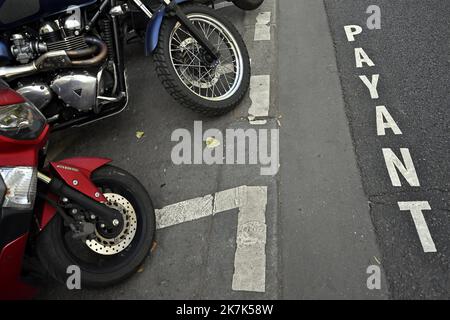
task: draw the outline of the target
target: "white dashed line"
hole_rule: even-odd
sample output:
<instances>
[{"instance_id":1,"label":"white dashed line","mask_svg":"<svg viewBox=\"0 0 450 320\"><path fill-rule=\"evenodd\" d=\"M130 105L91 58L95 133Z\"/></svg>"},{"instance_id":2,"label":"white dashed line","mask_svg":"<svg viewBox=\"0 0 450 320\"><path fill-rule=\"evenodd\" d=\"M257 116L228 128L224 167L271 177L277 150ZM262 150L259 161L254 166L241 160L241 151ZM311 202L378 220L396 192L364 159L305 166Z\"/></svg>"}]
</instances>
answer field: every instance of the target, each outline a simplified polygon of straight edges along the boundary
<instances>
[{"instance_id":1,"label":"white dashed line","mask_svg":"<svg viewBox=\"0 0 450 320\"><path fill-rule=\"evenodd\" d=\"M232 285L232 290L239 291L265 292L266 256L265 250L266 240L266 223L265 214L267 202L267 187L254 187L242 186L213 194L181 202L156 210L157 228L161 229L177 225L182 223L196 220L222 212L238 208L239 210L236 240L237 248L235 253L234 270Z\"/></svg>"},{"instance_id":2,"label":"white dashed line","mask_svg":"<svg viewBox=\"0 0 450 320\"><path fill-rule=\"evenodd\" d=\"M255 27L255 31L254 40L257 41L270 41L271 39L271 29L270 25L271 21L271 12L261 12L257 17L257 21Z\"/></svg>"},{"instance_id":3,"label":"white dashed line","mask_svg":"<svg viewBox=\"0 0 450 320\"><path fill-rule=\"evenodd\" d=\"M222 2L218 3L214 5L214 8L217 9L221 9L227 7L235 5L231 2L225 1Z\"/></svg>"},{"instance_id":4,"label":"white dashed line","mask_svg":"<svg viewBox=\"0 0 450 320\"><path fill-rule=\"evenodd\" d=\"M250 98L252 103L249 109L249 114L248 118L251 124L258 125L262 125L267 123L267 121L258 118L263 118L268 117L269 113L270 105L270 75L260 75L258 76L252 76L250 84Z\"/></svg>"}]
</instances>

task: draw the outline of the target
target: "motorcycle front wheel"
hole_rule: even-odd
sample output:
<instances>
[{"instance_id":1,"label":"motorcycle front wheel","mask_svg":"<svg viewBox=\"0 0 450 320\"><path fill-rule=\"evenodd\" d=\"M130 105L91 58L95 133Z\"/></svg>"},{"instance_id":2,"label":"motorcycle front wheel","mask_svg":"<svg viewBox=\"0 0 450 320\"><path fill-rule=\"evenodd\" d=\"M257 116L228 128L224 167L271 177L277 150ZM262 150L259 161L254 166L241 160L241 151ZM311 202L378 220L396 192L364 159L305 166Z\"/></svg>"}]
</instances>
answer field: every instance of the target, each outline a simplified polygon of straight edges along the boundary
<instances>
[{"instance_id":1,"label":"motorcycle front wheel","mask_svg":"<svg viewBox=\"0 0 450 320\"><path fill-rule=\"evenodd\" d=\"M153 206L147 192L138 180L124 170L111 166L104 166L93 173L91 179L108 201L107 205L120 211L124 220L124 226L120 233L108 238L107 233L99 223L96 224L95 237L88 240L74 239L70 227L66 225L59 214L54 217L39 236L37 243L37 254L48 274L64 285L69 277L68 271L70 266L77 266L80 270L81 288L100 288L110 286L123 281L135 273L150 253L155 234L155 215Z\"/></svg>"},{"instance_id":2,"label":"motorcycle front wheel","mask_svg":"<svg viewBox=\"0 0 450 320\"><path fill-rule=\"evenodd\" d=\"M198 5L187 5L182 7L183 11L196 27L204 34L220 53L220 59L212 63L208 60L207 53L181 24L174 18L166 18L162 25L158 45L154 57L157 74L163 85L172 97L182 105L207 116L218 116L226 113L237 107L249 89L251 68L249 55L242 37L233 25L209 7Z\"/></svg>"}]
</instances>

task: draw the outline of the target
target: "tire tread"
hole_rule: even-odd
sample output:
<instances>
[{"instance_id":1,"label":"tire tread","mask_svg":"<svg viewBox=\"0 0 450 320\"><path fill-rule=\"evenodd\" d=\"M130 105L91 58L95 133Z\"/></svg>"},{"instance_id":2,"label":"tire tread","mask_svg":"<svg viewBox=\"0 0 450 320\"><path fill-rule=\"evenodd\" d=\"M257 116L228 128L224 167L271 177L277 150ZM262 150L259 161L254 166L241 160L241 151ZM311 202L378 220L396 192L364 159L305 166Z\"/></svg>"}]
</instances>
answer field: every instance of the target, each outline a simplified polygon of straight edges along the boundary
<instances>
[{"instance_id":1,"label":"tire tread","mask_svg":"<svg viewBox=\"0 0 450 320\"><path fill-rule=\"evenodd\" d=\"M169 65L170 61L166 58L164 45L166 40L166 34L172 30L168 30L169 23L163 22L160 32L160 36L158 40L158 44L153 57L155 65L155 69L158 77L166 90L179 104L205 116L214 117L223 115L231 111L236 108L246 95L249 87L251 70L250 65L245 68L246 72L243 76L243 81L240 88L237 92L237 95L233 97L227 105L219 108L214 108L199 104L190 97L190 95L185 93L184 84L182 84L180 80L172 75L170 71L171 66ZM248 51L244 42L240 39L236 39L241 47L244 63L249 60ZM195 9L199 8L203 9L208 7L200 5L192 4L183 5L184 8L190 8ZM235 27L226 21L226 25L234 35L239 34ZM244 90L240 89L245 88Z\"/></svg>"}]
</instances>

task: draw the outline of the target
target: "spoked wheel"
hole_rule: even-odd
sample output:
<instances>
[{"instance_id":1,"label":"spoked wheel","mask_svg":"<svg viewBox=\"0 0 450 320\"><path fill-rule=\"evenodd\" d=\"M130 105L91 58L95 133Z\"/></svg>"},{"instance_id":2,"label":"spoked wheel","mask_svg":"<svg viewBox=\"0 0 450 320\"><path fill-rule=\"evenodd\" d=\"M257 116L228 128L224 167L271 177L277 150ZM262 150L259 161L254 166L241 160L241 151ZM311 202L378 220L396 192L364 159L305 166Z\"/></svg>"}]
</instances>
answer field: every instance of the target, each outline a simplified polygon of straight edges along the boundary
<instances>
[{"instance_id":1,"label":"spoked wheel","mask_svg":"<svg viewBox=\"0 0 450 320\"><path fill-rule=\"evenodd\" d=\"M112 285L126 279L136 271L150 253L151 248L155 233L155 218L153 206L145 188L130 174L120 169L110 166L106 166L93 173L92 180L108 201L107 205L117 210L121 213L123 221L118 228L108 229L104 224L97 220L95 227L95 232L89 240L76 239L72 237L73 233L69 227L65 225L62 218L58 215L50 222L38 239L37 252L42 263L49 273L58 281L65 283L68 276L67 268L72 265L78 266L81 271L81 279L82 287L104 287Z\"/></svg>"},{"instance_id":2,"label":"spoked wheel","mask_svg":"<svg viewBox=\"0 0 450 320\"><path fill-rule=\"evenodd\" d=\"M235 108L243 98L248 90L250 78L250 62L247 49L240 35L232 24L209 8L204 6L190 5L182 8L192 23L199 29L218 51L220 55L219 59L215 61L209 56L205 50L176 19L166 19L163 23L158 46L155 55L156 70L164 86L173 97L183 105L196 111L210 116L221 115Z\"/></svg>"}]
</instances>

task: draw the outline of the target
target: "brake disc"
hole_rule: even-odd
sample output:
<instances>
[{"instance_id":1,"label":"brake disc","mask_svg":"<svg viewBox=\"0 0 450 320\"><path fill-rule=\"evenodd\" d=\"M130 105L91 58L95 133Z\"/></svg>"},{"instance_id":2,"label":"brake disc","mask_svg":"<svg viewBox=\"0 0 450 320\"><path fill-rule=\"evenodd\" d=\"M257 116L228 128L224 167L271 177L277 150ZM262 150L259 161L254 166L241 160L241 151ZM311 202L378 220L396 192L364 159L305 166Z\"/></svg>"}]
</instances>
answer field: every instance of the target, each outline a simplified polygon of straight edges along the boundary
<instances>
[{"instance_id":1,"label":"brake disc","mask_svg":"<svg viewBox=\"0 0 450 320\"><path fill-rule=\"evenodd\" d=\"M114 255L119 253L127 248L133 240L137 229L137 219L135 211L133 207L129 201L121 195L112 193L105 193L104 196L107 200L107 206L114 209L118 210L122 215L124 223L122 231L114 238L110 239L103 237L96 229L95 234L95 238L90 240L86 240L86 245L93 251L101 255Z\"/></svg>"},{"instance_id":2,"label":"brake disc","mask_svg":"<svg viewBox=\"0 0 450 320\"><path fill-rule=\"evenodd\" d=\"M216 85L220 77L219 73L213 71L214 68L207 68L206 66L194 65L186 66L185 71L186 71L183 75L186 81L190 83L192 86L204 89L209 89ZM202 58L201 60L199 49L196 40L192 38L188 38L183 41L179 45L181 53L184 54L184 58L188 60L184 62L188 65L196 61L198 61L197 63L201 64ZM200 70L198 75L194 76L192 73L192 71ZM200 73L206 69L204 74ZM193 57L189 55L190 53Z\"/></svg>"}]
</instances>

